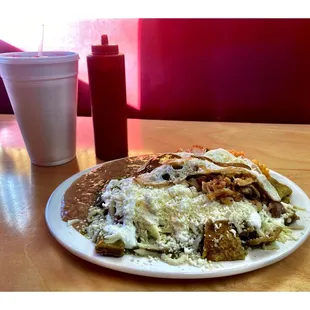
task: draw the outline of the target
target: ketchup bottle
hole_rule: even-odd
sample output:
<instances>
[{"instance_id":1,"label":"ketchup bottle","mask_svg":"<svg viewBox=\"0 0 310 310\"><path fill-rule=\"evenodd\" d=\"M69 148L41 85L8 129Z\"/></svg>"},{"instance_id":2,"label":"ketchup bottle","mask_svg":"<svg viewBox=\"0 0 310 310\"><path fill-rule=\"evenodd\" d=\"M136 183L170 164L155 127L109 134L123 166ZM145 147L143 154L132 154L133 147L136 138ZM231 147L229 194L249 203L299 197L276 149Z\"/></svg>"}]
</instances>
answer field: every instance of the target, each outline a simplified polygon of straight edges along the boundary
<instances>
[{"instance_id":1,"label":"ketchup bottle","mask_svg":"<svg viewBox=\"0 0 310 310\"><path fill-rule=\"evenodd\" d=\"M102 160L107 161L128 156L127 127L127 112L125 70L125 63L124 54L120 54L118 46L109 44L107 35L101 35L101 45L93 45L91 48L92 54L87 57L87 61L91 102L93 125L94 130L95 148L96 157Z\"/></svg>"}]
</instances>

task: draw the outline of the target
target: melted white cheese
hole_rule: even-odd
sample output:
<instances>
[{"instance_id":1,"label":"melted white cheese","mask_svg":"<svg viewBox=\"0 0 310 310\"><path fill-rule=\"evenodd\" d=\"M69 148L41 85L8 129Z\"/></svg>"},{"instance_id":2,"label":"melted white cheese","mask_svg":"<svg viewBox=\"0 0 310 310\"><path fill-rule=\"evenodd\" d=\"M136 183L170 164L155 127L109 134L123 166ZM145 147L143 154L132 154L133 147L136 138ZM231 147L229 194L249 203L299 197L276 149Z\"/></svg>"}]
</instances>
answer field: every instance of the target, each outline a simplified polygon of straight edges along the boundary
<instances>
[{"instance_id":1,"label":"melted white cheese","mask_svg":"<svg viewBox=\"0 0 310 310\"><path fill-rule=\"evenodd\" d=\"M250 226L252 226L257 229L260 229L261 227L261 219L260 215L256 212L254 212L250 214L250 217L248 223L249 221Z\"/></svg>"},{"instance_id":2,"label":"melted white cheese","mask_svg":"<svg viewBox=\"0 0 310 310\"><path fill-rule=\"evenodd\" d=\"M156 244L160 247L167 248L172 251L182 248L186 248L191 249L196 248L203 235L203 231L204 225L209 218L214 221L219 220L227 220L234 225L239 233L247 223L255 227L260 228L259 215L253 205L247 200L236 202L229 206L213 201L209 201L206 195L197 191L194 187L190 187L186 184L178 184L167 187L158 188L154 187L144 187L135 182L132 178L120 180L112 180L106 188L102 196L106 206L115 208L115 214L123 217L123 224L116 223L112 216L107 216L104 221L99 222L99 229L102 229L106 237L111 238L115 235L118 234L125 244L125 248L131 249L137 246L139 235L136 226L142 231L144 227L148 235L155 239ZM165 234L168 230L169 234Z\"/></svg>"}]
</instances>

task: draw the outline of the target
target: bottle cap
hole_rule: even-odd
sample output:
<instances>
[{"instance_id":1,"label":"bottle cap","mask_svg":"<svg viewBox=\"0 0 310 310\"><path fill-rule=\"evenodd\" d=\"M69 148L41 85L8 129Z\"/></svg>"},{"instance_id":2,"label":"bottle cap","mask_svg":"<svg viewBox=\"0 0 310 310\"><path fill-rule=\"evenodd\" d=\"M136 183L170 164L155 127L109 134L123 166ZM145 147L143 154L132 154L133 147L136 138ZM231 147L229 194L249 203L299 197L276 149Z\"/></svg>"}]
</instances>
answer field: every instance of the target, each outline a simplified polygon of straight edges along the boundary
<instances>
[{"instance_id":1,"label":"bottle cap","mask_svg":"<svg viewBox=\"0 0 310 310\"><path fill-rule=\"evenodd\" d=\"M108 40L108 36L106 34L102 34L104 35L101 35L101 44L99 45L93 45L91 46L91 50L93 55L115 55L119 53L119 50L118 45L113 44L109 44Z\"/></svg>"}]
</instances>

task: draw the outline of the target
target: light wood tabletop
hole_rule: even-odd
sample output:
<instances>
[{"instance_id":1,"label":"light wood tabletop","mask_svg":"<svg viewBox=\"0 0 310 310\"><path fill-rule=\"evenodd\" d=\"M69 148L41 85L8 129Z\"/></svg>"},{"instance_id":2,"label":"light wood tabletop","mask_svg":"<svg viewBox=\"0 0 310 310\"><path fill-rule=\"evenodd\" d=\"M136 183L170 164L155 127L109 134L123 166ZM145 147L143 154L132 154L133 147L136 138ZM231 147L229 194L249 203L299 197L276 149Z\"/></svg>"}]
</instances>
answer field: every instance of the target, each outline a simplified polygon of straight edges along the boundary
<instances>
[{"instance_id":1,"label":"light wood tabletop","mask_svg":"<svg viewBox=\"0 0 310 310\"><path fill-rule=\"evenodd\" d=\"M310 291L310 238L298 250L283 260L265 268L241 275L215 279L193 280L172 280L141 277L113 271L89 263L75 256L66 250L51 236L46 225L44 216L45 206L50 195L57 186L68 177L97 163L94 153L93 136L91 118L78 117L77 126L77 155L76 159L64 165L55 167L38 167L31 164L14 116L0 115L0 289L4 291L170 291ZM136 155L170 151L198 144L214 148L223 147L244 151L247 157L263 162L270 168L286 176L299 185L310 196L310 125L294 125L194 122L142 120L128 120L130 155Z\"/></svg>"}]
</instances>

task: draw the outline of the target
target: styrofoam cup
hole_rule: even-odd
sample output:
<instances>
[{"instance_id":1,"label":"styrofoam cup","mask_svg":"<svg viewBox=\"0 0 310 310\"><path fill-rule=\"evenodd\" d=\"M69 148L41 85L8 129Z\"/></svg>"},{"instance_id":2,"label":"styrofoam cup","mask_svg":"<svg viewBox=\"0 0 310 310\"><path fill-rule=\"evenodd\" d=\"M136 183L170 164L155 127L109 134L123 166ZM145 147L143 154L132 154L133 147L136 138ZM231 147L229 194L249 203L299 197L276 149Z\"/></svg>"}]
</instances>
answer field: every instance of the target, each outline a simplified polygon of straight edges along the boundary
<instances>
[{"instance_id":1,"label":"styrofoam cup","mask_svg":"<svg viewBox=\"0 0 310 310\"><path fill-rule=\"evenodd\" d=\"M36 165L45 166L51 166L63 164L75 158L76 154L76 126L77 104L77 85L78 63L79 57L76 52L43 52L42 57L37 57L37 52L26 52L4 53L0 54L0 77L2 78L10 100L28 152L31 162Z\"/></svg>"}]
</instances>

